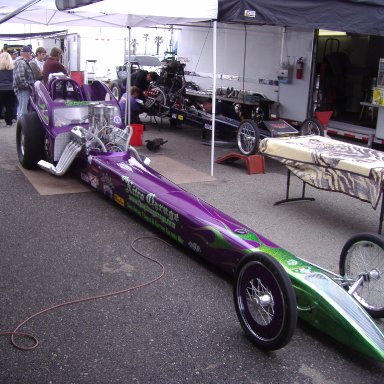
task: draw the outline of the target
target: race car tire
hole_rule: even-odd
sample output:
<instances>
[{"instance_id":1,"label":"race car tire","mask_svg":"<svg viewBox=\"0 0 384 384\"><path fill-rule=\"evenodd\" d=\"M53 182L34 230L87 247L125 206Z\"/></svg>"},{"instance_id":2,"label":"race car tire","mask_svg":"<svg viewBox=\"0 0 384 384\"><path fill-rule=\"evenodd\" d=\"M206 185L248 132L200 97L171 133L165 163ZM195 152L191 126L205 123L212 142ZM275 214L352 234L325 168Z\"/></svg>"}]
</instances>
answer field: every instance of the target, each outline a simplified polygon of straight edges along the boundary
<instances>
[{"instance_id":1,"label":"race car tire","mask_svg":"<svg viewBox=\"0 0 384 384\"><path fill-rule=\"evenodd\" d=\"M289 342L296 328L297 322L297 308L295 292L290 280L282 265L274 258L264 253L258 252L244 257L239 263L234 276L233 295L236 312L240 323L246 335L254 345L264 350L275 350L283 347Z\"/></svg>"},{"instance_id":2,"label":"race car tire","mask_svg":"<svg viewBox=\"0 0 384 384\"><path fill-rule=\"evenodd\" d=\"M21 165L26 169L33 169L37 168L37 163L44 158L44 136L43 127L38 117L36 112L31 112L22 115L17 121L16 134L16 143L18 158Z\"/></svg>"},{"instance_id":3,"label":"race car tire","mask_svg":"<svg viewBox=\"0 0 384 384\"><path fill-rule=\"evenodd\" d=\"M360 276L364 276L364 281L352 295L373 318L384 318L384 237L378 234L372 233L360 233L351 237L345 244L340 255L339 266L340 275L345 278L345 282L352 281L345 286L346 290L351 287L354 281L358 280Z\"/></svg>"},{"instance_id":4,"label":"race car tire","mask_svg":"<svg viewBox=\"0 0 384 384\"><path fill-rule=\"evenodd\" d=\"M238 149L241 154L248 156L255 154L259 148L259 143L260 139L258 126L253 120L247 119L240 123L237 131L236 140Z\"/></svg>"},{"instance_id":5,"label":"race car tire","mask_svg":"<svg viewBox=\"0 0 384 384\"><path fill-rule=\"evenodd\" d=\"M121 96L122 96L121 91L119 84L117 80L113 81L112 82L110 88L112 93L118 101L120 100Z\"/></svg>"},{"instance_id":6,"label":"race car tire","mask_svg":"<svg viewBox=\"0 0 384 384\"><path fill-rule=\"evenodd\" d=\"M314 118L307 118L302 124L299 130L299 132L300 136L313 135L324 136L324 130L323 126L318 119Z\"/></svg>"}]
</instances>

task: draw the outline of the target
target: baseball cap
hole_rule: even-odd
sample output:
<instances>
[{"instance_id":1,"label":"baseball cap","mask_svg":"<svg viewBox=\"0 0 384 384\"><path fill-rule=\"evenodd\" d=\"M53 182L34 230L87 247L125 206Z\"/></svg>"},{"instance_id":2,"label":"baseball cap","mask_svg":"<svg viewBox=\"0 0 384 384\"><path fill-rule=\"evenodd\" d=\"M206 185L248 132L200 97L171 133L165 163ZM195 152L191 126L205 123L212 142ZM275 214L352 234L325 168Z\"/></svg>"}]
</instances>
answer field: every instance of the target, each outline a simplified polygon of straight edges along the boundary
<instances>
[{"instance_id":1,"label":"baseball cap","mask_svg":"<svg viewBox=\"0 0 384 384\"><path fill-rule=\"evenodd\" d=\"M18 53L17 50L14 49L9 52L12 56L13 55Z\"/></svg>"},{"instance_id":2,"label":"baseball cap","mask_svg":"<svg viewBox=\"0 0 384 384\"><path fill-rule=\"evenodd\" d=\"M23 53L32 53L32 48L29 46L23 46L20 52Z\"/></svg>"}]
</instances>

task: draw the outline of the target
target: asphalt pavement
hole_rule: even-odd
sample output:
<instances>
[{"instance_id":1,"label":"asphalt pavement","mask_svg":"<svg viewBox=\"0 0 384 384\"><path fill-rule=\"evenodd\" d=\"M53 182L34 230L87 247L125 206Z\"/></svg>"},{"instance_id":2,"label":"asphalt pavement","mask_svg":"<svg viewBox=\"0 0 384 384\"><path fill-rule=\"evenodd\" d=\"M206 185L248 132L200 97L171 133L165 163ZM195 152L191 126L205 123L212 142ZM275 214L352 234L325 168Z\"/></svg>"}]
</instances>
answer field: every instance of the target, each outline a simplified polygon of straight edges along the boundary
<instances>
[{"instance_id":1,"label":"asphalt pavement","mask_svg":"<svg viewBox=\"0 0 384 384\"><path fill-rule=\"evenodd\" d=\"M291 342L281 350L266 353L253 346L245 337L237 320L232 300L232 288L230 279L184 250L159 240L158 233L98 193L92 192L40 195L18 167L15 145L15 125L7 128L1 120L0 138L0 332L11 331L26 318L44 309L64 302L127 289L156 278L162 272L159 265L134 251L131 243L143 254L154 258L164 265L164 276L152 284L113 297L60 307L35 317L19 330L32 333L40 342L34 351L21 351L13 347L6 336L0 337L0 383L10 384L147 383L165 384L188 383L237 383L252 384L275 383L383 383L384 364L369 360L300 322ZM340 194L308 188L307 194L316 198L315 202L302 202L273 206L274 202L285 197L286 169L281 165L267 158L265 174L248 175L242 162L214 166L214 180L184 183L182 187L257 231L298 256L337 272L339 253L347 239L358 232L377 231L379 215L369 204ZM165 124L147 124L143 139L161 137L169 141L154 154L144 147L139 151L152 157L154 165L158 156L169 157L202 173L210 174L210 146L202 145L200 129L194 127L172 128ZM215 158L231 152L234 148L216 147ZM292 178L292 192L301 193L301 181Z\"/></svg>"}]
</instances>

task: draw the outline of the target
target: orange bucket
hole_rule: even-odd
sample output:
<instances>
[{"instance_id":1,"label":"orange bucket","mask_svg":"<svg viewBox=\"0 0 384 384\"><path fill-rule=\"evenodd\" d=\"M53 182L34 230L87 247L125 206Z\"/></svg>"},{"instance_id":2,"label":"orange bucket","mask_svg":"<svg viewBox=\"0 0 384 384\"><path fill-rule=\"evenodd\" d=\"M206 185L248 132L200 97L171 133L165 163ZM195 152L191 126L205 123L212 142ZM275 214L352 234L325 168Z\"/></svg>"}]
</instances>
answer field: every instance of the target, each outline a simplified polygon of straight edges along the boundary
<instances>
[{"instance_id":1,"label":"orange bucket","mask_svg":"<svg viewBox=\"0 0 384 384\"><path fill-rule=\"evenodd\" d=\"M142 140L142 136L144 129L144 125L142 124L131 124L130 126L132 127L133 131L132 137L131 137L130 141L130 145L138 147L143 145Z\"/></svg>"}]
</instances>

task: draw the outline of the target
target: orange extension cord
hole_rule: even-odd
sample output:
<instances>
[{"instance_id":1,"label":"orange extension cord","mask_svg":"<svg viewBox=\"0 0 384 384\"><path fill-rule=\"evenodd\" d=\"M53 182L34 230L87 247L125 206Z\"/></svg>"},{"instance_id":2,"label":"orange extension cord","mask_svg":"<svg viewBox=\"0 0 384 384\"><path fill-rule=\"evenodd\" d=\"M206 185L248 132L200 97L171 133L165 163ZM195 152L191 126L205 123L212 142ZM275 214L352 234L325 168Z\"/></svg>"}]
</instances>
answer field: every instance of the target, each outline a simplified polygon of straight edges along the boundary
<instances>
[{"instance_id":1,"label":"orange extension cord","mask_svg":"<svg viewBox=\"0 0 384 384\"><path fill-rule=\"evenodd\" d=\"M161 238L153 236L144 236L136 238L132 241L131 246L136 253L160 266L161 272L158 276L146 282L119 291L78 299L65 302L46 308L30 316L24 320L11 332L0 332L0 336L10 336L10 341L13 346L18 349L24 351L34 350L39 344L37 337L31 334L18 331L22 326L32 319L46 313L61 307L85 302L93 300L104 299L109 297L123 294L149 285L157 281L162 278L165 272L165 268L163 264L157 260L140 252L134 245L138 241L144 239L156 239L170 246L172 246ZM32 340L33 345L29 346L23 346L19 344L14 340L15 336L22 337L22 338Z\"/></svg>"}]
</instances>

